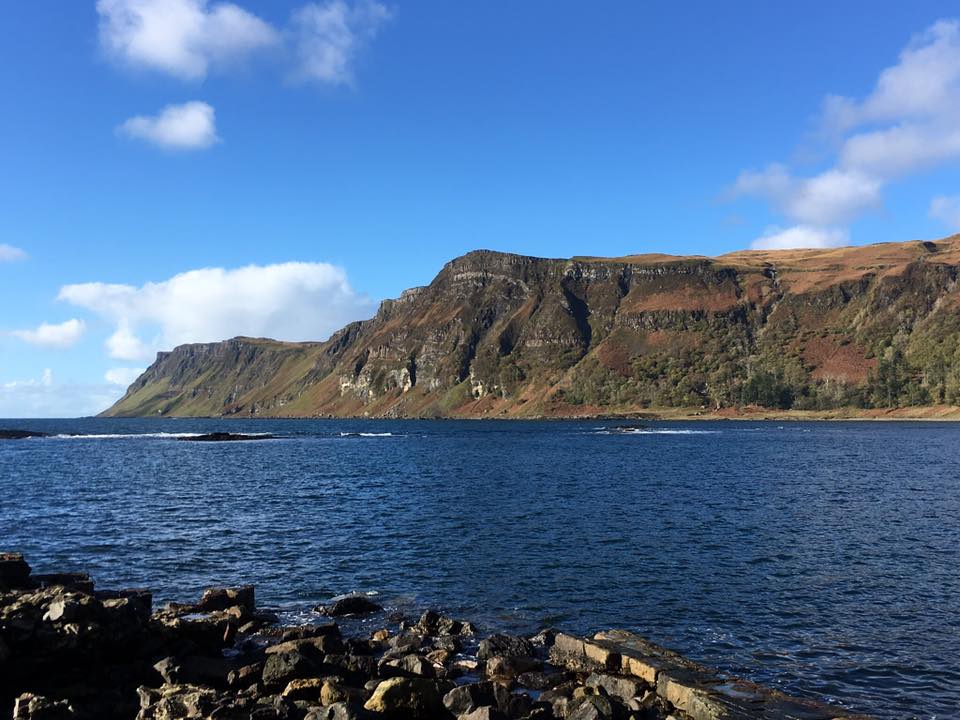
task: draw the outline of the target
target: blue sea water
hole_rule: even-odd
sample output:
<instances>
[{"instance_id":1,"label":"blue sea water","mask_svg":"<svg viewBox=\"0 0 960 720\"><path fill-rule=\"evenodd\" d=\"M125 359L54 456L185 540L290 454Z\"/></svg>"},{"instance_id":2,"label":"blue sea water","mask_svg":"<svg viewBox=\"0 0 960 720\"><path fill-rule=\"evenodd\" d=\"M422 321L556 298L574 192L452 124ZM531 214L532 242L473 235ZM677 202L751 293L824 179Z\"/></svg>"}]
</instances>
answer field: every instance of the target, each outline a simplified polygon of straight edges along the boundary
<instances>
[{"instance_id":1,"label":"blue sea water","mask_svg":"<svg viewBox=\"0 0 960 720\"><path fill-rule=\"evenodd\" d=\"M62 436L0 443L0 549L22 551L38 572L89 570L101 587L151 586L158 600L193 600L209 584L255 582L260 603L294 614L345 591L377 592L386 605L411 611L432 605L491 629L531 631L550 625L574 632L625 627L713 666L801 695L822 698L881 717L960 717L960 425L932 423L657 423L637 433L613 432L600 422L81 419L0 421L0 426L44 430ZM280 439L236 443L180 442L176 435L213 431L278 433Z\"/></svg>"}]
</instances>

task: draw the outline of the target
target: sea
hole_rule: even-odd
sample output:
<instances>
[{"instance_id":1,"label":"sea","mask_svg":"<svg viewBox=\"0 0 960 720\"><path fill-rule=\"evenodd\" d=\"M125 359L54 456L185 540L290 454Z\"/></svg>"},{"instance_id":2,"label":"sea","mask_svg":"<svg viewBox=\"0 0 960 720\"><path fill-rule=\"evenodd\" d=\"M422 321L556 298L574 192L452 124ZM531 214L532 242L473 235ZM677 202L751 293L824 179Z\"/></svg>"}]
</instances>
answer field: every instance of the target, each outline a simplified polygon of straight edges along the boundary
<instances>
[{"instance_id":1,"label":"sea","mask_svg":"<svg viewBox=\"0 0 960 720\"><path fill-rule=\"evenodd\" d=\"M485 631L534 632L548 626L579 634L623 627L725 672L883 718L951 718L960 716L960 425L934 422L771 422L731 421L624 423L605 421L90 419L69 420L0 420L0 428L44 430L50 437L0 442L0 550L23 552L36 572L88 571L101 588L150 587L157 602L194 600L210 585L255 583L259 603L293 619L309 618L313 605L345 592L368 592L387 608L413 616L428 606L476 623ZM219 443L183 441L196 434L215 431L273 435L273 439Z\"/></svg>"}]
</instances>

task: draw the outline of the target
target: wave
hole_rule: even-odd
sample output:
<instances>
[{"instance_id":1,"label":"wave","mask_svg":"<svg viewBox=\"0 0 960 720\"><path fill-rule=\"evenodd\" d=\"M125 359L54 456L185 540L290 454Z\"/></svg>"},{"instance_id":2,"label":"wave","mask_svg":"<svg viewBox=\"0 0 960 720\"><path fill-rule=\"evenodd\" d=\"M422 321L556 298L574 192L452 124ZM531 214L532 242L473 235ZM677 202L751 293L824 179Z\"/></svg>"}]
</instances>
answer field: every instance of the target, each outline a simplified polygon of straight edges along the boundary
<instances>
[{"instance_id":1,"label":"wave","mask_svg":"<svg viewBox=\"0 0 960 720\"><path fill-rule=\"evenodd\" d=\"M53 439L87 440L90 439L171 439L199 437L209 433L189 432L157 432L155 433L109 433L99 434L67 433L52 435L49 437ZM272 434L263 432L253 433L246 432L242 435L255 436L267 436Z\"/></svg>"},{"instance_id":2,"label":"wave","mask_svg":"<svg viewBox=\"0 0 960 720\"><path fill-rule=\"evenodd\" d=\"M370 432L340 432L340 437L392 437L395 435L390 432L382 432L378 433Z\"/></svg>"},{"instance_id":3,"label":"wave","mask_svg":"<svg viewBox=\"0 0 960 720\"><path fill-rule=\"evenodd\" d=\"M674 429L662 428L633 428L635 429L613 430L600 430L594 431L594 434L609 435L706 435L721 434L719 430Z\"/></svg>"}]
</instances>

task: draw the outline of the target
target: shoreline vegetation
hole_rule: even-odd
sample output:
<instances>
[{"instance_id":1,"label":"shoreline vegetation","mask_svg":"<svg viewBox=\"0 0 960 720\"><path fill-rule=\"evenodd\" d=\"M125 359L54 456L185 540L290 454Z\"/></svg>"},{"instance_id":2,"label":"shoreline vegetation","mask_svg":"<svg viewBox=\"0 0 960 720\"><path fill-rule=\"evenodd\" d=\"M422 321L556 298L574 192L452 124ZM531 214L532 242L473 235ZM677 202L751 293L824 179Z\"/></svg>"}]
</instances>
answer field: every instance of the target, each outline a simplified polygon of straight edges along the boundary
<instances>
[{"instance_id":1,"label":"shoreline vegetation","mask_svg":"<svg viewBox=\"0 0 960 720\"><path fill-rule=\"evenodd\" d=\"M176 720L188 718L306 720L712 720L817 720L866 718L833 706L798 698L714 671L626 631L612 630L581 638L548 628L530 637L481 633L475 626L428 609L414 619L384 609L366 595L346 595L314 608L315 621L284 626L276 613L256 606L254 586L209 588L196 603L171 603L155 610L150 590L99 591L86 573L35 574L19 553L0 553L0 710L18 720L76 720L135 717L139 720Z\"/></svg>"}]
</instances>

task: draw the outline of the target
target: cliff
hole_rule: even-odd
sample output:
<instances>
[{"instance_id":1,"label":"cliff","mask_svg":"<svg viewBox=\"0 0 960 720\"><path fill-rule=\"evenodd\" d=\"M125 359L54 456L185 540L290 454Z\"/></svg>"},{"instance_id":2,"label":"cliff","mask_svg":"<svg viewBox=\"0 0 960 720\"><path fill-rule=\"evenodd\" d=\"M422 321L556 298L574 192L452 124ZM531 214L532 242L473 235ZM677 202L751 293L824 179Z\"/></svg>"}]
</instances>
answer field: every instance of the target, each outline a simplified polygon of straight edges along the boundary
<instances>
[{"instance_id":1,"label":"cliff","mask_svg":"<svg viewBox=\"0 0 960 720\"><path fill-rule=\"evenodd\" d=\"M642 255L619 258L544 259L480 250L450 261L428 286L405 291L399 299L384 301L374 318L344 327L325 342L292 343L246 338L181 346L162 354L105 416L257 415L262 416L557 416L678 407L718 411L745 406L807 410L851 407L868 409L960 404L960 295L957 290L960 235L935 242L911 242L825 250L745 251L715 258Z\"/></svg>"}]
</instances>

